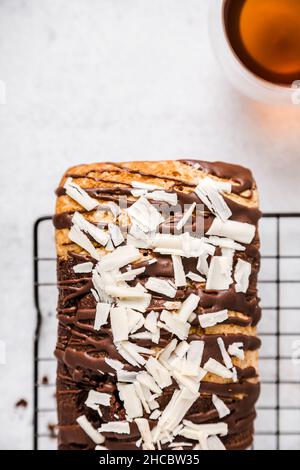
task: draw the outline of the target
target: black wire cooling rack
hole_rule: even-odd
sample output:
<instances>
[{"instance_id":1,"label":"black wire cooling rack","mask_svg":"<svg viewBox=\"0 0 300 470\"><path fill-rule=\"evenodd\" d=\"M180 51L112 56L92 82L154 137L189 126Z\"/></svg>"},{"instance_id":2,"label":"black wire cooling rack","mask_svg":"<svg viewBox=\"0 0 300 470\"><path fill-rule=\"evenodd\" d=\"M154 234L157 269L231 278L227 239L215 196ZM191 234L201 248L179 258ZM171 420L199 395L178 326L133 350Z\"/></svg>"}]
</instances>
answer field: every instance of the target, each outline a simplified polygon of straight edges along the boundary
<instances>
[{"instance_id":1,"label":"black wire cooling rack","mask_svg":"<svg viewBox=\"0 0 300 470\"><path fill-rule=\"evenodd\" d=\"M259 283L263 316L258 330L263 343L260 356L260 369L262 388L261 395L257 408L256 433L253 448L271 450L300 449L300 305L298 291L300 284L300 214L287 214L273 213L263 215L260 229L262 244L262 265ZM55 267L56 263L51 216L38 218L34 226L34 298L37 318L34 345L34 387L33 446L35 450L56 449L57 443L55 429L56 421L55 384L56 364L53 354L56 336L56 324L55 317L57 296Z\"/></svg>"}]
</instances>

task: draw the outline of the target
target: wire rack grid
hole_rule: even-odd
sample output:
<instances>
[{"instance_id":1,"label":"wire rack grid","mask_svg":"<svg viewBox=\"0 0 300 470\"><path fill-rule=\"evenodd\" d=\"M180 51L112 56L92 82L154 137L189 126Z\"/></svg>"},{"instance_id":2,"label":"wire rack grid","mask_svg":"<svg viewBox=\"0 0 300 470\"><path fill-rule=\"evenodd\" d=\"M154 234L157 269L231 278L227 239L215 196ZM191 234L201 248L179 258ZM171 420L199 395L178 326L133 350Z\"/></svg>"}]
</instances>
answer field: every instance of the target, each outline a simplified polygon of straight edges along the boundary
<instances>
[{"instance_id":1,"label":"wire rack grid","mask_svg":"<svg viewBox=\"0 0 300 470\"><path fill-rule=\"evenodd\" d=\"M259 334L262 341L260 356L261 394L257 408L256 432L253 449L277 450L300 449L300 307L298 291L300 284L300 214L287 214L273 213L263 215L260 229L262 245L262 264L259 285L262 309L262 319L259 326ZM38 219L34 226L34 298L37 318L34 345L34 385L33 448L37 450L58 448L55 433L55 426L57 422L55 396L56 362L53 355L56 337L56 303L57 299L56 276L56 258L54 247L51 217L47 216Z\"/></svg>"}]
</instances>

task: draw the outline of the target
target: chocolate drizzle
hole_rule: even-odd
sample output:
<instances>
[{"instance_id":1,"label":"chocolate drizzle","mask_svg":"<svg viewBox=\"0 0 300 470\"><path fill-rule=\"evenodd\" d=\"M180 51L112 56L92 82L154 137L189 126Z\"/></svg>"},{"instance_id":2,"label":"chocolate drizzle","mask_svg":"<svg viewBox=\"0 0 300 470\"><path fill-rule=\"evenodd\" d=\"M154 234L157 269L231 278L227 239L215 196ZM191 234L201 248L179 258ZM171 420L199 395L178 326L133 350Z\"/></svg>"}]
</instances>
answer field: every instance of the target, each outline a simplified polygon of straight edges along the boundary
<instances>
[{"instance_id":1,"label":"chocolate drizzle","mask_svg":"<svg viewBox=\"0 0 300 470\"><path fill-rule=\"evenodd\" d=\"M253 189L253 177L251 171L248 169L239 165L230 164L222 162L209 162L197 160L188 159L184 160L179 160L195 168L200 169L208 174L213 175L219 178L231 180L233 184L232 191L237 194L239 194L245 191Z\"/></svg>"},{"instance_id":2,"label":"chocolate drizzle","mask_svg":"<svg viewBox=\"0 0 300 470\"><path fill-rule=\"evenodd\" d=\"M91 449L95 446L74 420L81 414L85 414L97 429L103 422L125 419L125 410L117 392L115 371L104 361L107 357L124 362L114 345L110 328L107 324L97 333L93 327L96 305L91 289L93 285L90 274L75 274L73 268L78 262L95 261L88 255L77 254L69 251L67 258L58 258L57 270L59 295L58 306L58 339L55 354L58 360L57 391L59 419L59 449ZM240 257L250 262L252 266L249 288L247 294L237 293L233 284L227 291L207 291L204 284L190 281L187 287L177 291L176 300L184 300L191 292L198 293L200 300L188 342L200 340L205 342L202 365L211 357L224 362L216 339L220 336L200 329L198 315L225 309L235 313L223 324L230 328L222 337L226 347L235 342L242 343L246 354L256 354L261 342L255 335L255 329L261 314L256 287L260 260L258 233L253 241L244 252L235 252L234 263ZM227 449L245 449L251 444L255 414L255 404L260 390L256 369L250 366L242 368L237 367L238 383L209 381L204 379L201 383L201 394L185 417L195 423L219 422L219 418L211 399L211 394L216 394L225 401L231 412L223 421L229 425L229 434L222 439ZM180 177L141 171L128 164L109 164L109 169L89 171L78 173L71 171L66 175L75 178L85 178L93 183L86 190L91 196L103 201L118 201L119 196L125 196L129 206L133 201L131 194L131 186L120 181L118 177L121 173L135 174L141 177L162 178L169 182L168 191L177 193L179 208L200 201L194 191L195 184ZM250 171L242 167L218 162L212 163L193 160L180 160L181 164L232 182L232 191L236 198L225 198L232 212L232 219L257 225L261 214L257 207L241 204L238 196L250 197L256 188ZM147 261L136 263L135 267L146 266L145 272L137 279L142 285L150 277L173 278L174 274L170 256L155 254L157 262L149 265ZM109 450L124 449L136 449L135 442L141 437L134 422L130 426L130 435L106 433L105 445ZM90 389L112 393L111 407L101 407L102 420L98 413L86 407L84 403ZM52 217L57 230L70 229L73 212L61 212ZM174 381L158 399L161 411L166 407L177 385ZM161 312L167 299L154 293L147 312L153 310ZM197 259L183 258L185 272L196 272ZM164 347L170 342L171 334L162 328L158 347ZM206 233L214 218L206 208L203 214L203 225ZM149 347L154 345L148 340L136 340L140 346ZM59 187L56 192L59 199L65 195L64 187ZM107 171L115 173L109 181L104 177ZM124 365L125 370L138 370L129 364ZM175 225L172 221L171 233L176 233ZM150 428L156 424L153 420L149 420Z\"/></svg>"}]
</instances>

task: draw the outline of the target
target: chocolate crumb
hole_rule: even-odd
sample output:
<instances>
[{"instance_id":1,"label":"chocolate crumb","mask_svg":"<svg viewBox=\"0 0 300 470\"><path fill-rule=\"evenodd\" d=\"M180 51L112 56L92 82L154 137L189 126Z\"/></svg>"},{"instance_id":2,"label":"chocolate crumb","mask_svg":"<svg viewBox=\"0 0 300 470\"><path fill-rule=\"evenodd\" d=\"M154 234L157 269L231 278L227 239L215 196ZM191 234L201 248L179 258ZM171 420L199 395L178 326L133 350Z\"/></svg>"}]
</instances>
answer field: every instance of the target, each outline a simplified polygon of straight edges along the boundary
<instances>
[{"instance_id":1,"label":"chocolate crumb","mask_svg":"<svg viewBox=\"0 0 300 470\"><path fill-rule=\"evenodd\" d=\"M29 405L28 404L27 400L23 399L21 399L15 403L15 407L21 407L25 408Z\"/></svg>"}]
</instances>

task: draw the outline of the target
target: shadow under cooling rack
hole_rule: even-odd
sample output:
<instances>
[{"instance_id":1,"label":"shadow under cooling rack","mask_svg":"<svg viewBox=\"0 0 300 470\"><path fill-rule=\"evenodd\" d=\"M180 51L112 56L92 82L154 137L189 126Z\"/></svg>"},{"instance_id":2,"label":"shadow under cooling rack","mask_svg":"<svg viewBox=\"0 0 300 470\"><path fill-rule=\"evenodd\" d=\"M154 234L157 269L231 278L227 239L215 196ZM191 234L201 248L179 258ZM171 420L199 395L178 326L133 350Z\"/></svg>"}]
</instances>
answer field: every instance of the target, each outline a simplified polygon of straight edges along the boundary
<instances>
[{"instance_id":1,"label":"shadow under cooling rack","mask_svg":"<svg viewBox=\"0 0 300 470\"><path fill-rule=\"evenodd\" d=\"M262 262L259 283L262 311L262 318L259 328L259 334L262 341L260 356L260 370L262 389L257 408L256 433L253 448L271 450L300 449L300 307L298 291L300 287L300 214L264 214L260 225ZM54 430L57 422L55 392L56 363L53 354L56 338L56 303L57 299L56 278L56 260L51 217L42 217L34 224L34 295L37 317L34 350L34 430L33 443L34 449L57 449L57 443Z\"/></svg>"}]
</instances>

